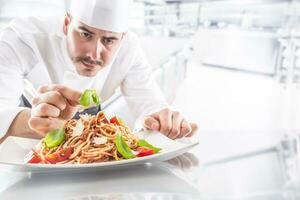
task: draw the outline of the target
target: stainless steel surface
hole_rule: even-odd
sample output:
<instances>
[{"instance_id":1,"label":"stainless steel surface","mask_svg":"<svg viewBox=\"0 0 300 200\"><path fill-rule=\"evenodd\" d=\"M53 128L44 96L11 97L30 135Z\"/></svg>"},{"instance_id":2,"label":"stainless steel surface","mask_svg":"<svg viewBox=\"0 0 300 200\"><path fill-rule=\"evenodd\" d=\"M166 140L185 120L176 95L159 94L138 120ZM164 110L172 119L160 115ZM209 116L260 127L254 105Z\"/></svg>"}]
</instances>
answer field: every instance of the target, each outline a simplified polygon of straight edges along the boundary
<instances>
[{"instance_id":1,"label":"stainless steel surface","mask_svg":"<svg viewBox=\"0 0 300 200\"><path fill-rule=\"evenodd\" d=\"M274 75L276 71L276 61L279 45L276 34L258 31L254 31L234 29L225 29L221 30L215 29L208 29L200 28L195 36L193 45L196 55L200 61L204 64L212 66L224 67L244 71L254 72L263 74Z\"/></svg>"}]
</instances>

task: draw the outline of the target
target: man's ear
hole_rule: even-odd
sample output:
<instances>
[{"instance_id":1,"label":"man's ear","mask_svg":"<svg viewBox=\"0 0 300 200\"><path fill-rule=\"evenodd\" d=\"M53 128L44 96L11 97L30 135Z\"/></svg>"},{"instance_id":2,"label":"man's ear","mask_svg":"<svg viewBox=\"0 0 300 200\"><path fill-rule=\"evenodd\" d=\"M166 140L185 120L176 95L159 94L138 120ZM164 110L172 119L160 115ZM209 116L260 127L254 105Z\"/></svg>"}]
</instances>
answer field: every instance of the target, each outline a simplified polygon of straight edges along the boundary
<instances>
[{"instance_id":1,"label":"man's ear","mask_svg":"<svg viewBox=\"0 0 300 200\"><path fill-rule=\"evenodd\" d=\"M66 13L64 18L63 27L63 31L66 36L68 32L68 28L71 22L71 17L69 13Z\"/></svg>"}]
</instances>

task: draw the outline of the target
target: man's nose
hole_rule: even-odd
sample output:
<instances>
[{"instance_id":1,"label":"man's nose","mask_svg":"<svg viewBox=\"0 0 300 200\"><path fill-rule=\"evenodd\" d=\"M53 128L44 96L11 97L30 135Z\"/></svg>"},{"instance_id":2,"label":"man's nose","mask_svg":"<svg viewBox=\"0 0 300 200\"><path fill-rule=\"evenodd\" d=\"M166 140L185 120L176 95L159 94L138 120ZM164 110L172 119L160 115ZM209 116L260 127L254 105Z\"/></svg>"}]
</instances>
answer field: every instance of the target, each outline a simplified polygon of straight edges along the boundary
<instances>
[{"instance_id":1,"label":"man's nose","mask_svg":"<svg viewBox=\"0 0 300 200\"><path fill-rule=\"evenodd\" d=\"M101 52L102 52L104 47L103 44L102 44L100 39L98 39L95 44L91 50L91 54L90 57L94 60L100 60L101 56Z\"/></svg>"}]
</instances>

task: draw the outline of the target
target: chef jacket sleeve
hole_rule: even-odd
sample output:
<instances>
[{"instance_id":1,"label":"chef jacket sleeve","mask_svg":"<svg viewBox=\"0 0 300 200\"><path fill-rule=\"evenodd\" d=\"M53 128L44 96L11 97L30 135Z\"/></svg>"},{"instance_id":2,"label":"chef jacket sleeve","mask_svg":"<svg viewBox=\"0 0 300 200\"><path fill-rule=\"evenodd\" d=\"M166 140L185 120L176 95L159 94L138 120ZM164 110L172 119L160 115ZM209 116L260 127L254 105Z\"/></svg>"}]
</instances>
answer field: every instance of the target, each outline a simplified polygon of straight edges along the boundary
<instances>
[{"instance_id":1,"label":"chef jacket sleeve","mask_svg":"<svg viewBox=\"0 0 300 200\"><path fill-rule=\"evenodd\" d=\"M0 138L4 136L8 130L10 125L18 113L26 108L23 107L18 107L20 97L23 91L23 76L24 70L22 69L20 59L10 44L0 39L0 121L1 119L0 126Z\"/></svg>"},{"instance_id":2,"label":"chef jacket sleeve","mask_svg":"<svg viewBox=\"0 0 300 200\"><path fill-rule=\"evenodd\" d=\"M150 65L145 56L140 45L138 43L132 65L121 85L121 91L130 109L133 113L137 120L138 121L143 117L147 115L160 110L169 106L166 101L164 97L153 76L152 69L151 65Z\"/></svg>"}]
</instances>

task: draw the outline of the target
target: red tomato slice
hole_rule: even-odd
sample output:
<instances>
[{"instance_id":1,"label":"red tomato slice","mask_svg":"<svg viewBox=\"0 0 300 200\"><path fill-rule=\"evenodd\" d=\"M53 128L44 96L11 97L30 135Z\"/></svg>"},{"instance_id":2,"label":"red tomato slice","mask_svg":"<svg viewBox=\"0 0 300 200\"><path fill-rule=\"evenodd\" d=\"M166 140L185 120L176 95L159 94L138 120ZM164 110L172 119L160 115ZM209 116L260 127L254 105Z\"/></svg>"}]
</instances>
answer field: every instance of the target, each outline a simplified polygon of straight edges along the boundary
<instances>
[{"instance_id":1,"label":"red tomato slice","mask_svg":"<svg viewBox=\"0 0 300 200\"><path fill-rule=\"evenodd\" d=\"M110 119L110 123L119 125L119 122L116 116L114 116Z\"/></svg>"},{"instance_id":2,"label":"red tomato slice","mask_svg":"<svg viewBox=\"0 0 300 200\"><path fill-rule=\"evenodd\" d=\"M70 157L73 152L73 148L70 147L70 148L60 150L60 151L56 153L48 154L45 158L46 160L52 164L56 164L57 162L61 162L66 160Z\"/></svg>"},{"instance_id":3,"label":"red tomato slice","mask_svg":"<svg viewBox=\"0 0 300 200\"><path fill-rule=\"evenodd\" d=\"M64 161L68 159L71 155L73 153L73 149L71 146L70 148L64 149L63 149L59 152L58 153L58 162Z\"/></svg>"},{"instance_id":4,"label":"red tomato slice","mask_svg":"<svg viewBox=\"0 0 300 200\"><path fill-rule=\"evenodd\" d=\"M31 155L33 156L26 162L29 163L33 163L31 164L36 163L40 163L42 161L40 157L35 155Z\"/></svg>"},{"instance_id":5,"label":"red tomato slice","mask_svg":"<svg viewBox=\"0 0 300 200\"><path fill-rule=\"evenodd\" d=\"M32 163L30 164L36 163L40 163L42 160L38 154L32 151L26 156L25 161L26 159L26 163Z\"/></svg>"},{"instance_id":6,"label":"red tomato slice","mask_svg":"<svg viewBox=\"0 0 300 200\"><path fill-rule=\"evenodd\" d=\"M154 154L154 150L149 148L143 147L139 147L135 150L139 153L135 156L140 157L142 157L152 155Z\"/></svg>"},{"instance_id":7,"label":"red tomato slice","mask_svg":"<svg viewBox=\"0 0 300 200\"><path fill-rule=\"evenodd\" d=\"M51 153L53 154L48 154L45 158L46 160L52 164L56 164L54 163L58 162L58 158L56 153Z\"/></svg>"}]
</instances>

